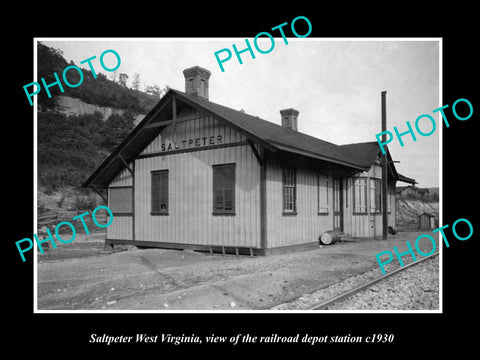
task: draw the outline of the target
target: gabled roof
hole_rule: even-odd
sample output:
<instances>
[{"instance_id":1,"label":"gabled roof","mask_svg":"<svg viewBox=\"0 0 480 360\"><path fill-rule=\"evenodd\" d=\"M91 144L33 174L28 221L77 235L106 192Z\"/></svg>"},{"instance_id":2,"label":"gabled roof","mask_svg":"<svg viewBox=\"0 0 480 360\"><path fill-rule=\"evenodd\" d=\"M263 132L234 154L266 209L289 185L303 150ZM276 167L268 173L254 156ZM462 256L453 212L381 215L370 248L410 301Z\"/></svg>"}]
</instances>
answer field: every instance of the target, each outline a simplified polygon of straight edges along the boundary
<instances>
[{"instance_id":1,"label":"gabled roof","mask_svg":"<svg viewBox=\"0 0 480 360\"><path fill-rule=\"evenodd\" d=\"M344 155L342 150L338 145L295 131L260 118L210 101L204 98L189 94L184 93L180 91L172 89L172 91L181 98L185 99L203 108L224 119L235 126L241 131L249 135L253 135L274 147L280 150L305 154L309 154L320 159L338 163L356 168L360 167L348 157Z\"/></svg>"},{"instance_id":2,"label":"gabled roof","mask_svg":"<svg viewBox=\"0 0 480 360\"><path fill-rule=\"evenodd\" d=\"M369 167L374 163L376 159L379 154L380 150L378 142L373 142L357 143L342 145L341 146L344 155L355 161L355 163L361 166L365 167Z\"/></svg>"},{"instance_id":3,"label":"gabled roof","mask_svg":"<svg viewBox=\"0 0 480 360\"><path fill-rule=\"evenodd\" d=\"M435 215L429 212L424 211L418 214L419 217L423 215L426 215L430 217L435 217Z\"/></svg>"},{"instance_id":4,"label":"gabled roof","mask_svg":"<svg viewBox=\"0 0 480 360\"><path fill-rule=\"evenodd\" d=\"M366 167L370 167L375 161L380 154L380 150L377 142L375 141L373 142L357 143L342 145L341 146L344 151L344 155L355 161L358 165ZM396 180L413 184L418 183L413 179L405 176L397 172L393 163L390 152L387 147L387 158L392 175Z\"/></svg>"},{"instance_id":5,"label":"gabled roof","mask_svg":"<svg viewBox=\"0 0 480 360\"><path fill-rule=\"evenodd\" d=\"M117 175L121 171L126 168L128 163L138 155L162 130L164 126L148 126L151 122L161 124L162 120L171 117L172 108L168 106L174 97L176 103L183 103L201 110L223 123L227 124L243 134L249 139L266 147L272 151L285 151L341 165L359 171L367 170L374 162L380 150L376 142L359 143L340 146L281 126L260 118L210 101L202 97L170 89L145 117L95 171L85 182L82 186L106 187ZM415 180L404 177L408 183Z\"/></svg>"}]
</instances>

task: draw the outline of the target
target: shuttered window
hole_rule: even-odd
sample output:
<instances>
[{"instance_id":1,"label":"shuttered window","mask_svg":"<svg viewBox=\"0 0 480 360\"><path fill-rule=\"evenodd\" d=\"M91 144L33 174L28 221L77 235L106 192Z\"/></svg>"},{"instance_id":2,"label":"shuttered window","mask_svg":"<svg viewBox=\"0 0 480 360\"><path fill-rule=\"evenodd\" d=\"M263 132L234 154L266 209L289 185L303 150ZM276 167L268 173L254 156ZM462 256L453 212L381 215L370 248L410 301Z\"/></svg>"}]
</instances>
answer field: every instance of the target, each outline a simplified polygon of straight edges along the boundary
<instances>
[{"instance_id":1,"label":"shuttered window","mask_svg":"<svg viewBox=\"0 0 480 360\"><path fill-rule=\"evenodd\" d=\"M328 185L328 177L324 175L319 175L318 178L318 213L321 214L328 214L329 210Z\"/></svg>"},{"instance_id":2,"label":"shuttered window","mask_svg":"<svg viewBox=\"0 0 480 360\"><path fill-rule=\"evenodd\" d=\"M367 178L354 178L354 194L353 201L354 213L367 214Z\"/></svg>"},{"instance_id":3,"label":"shuttered window","mask_svg":"<svg viewBox=\"0 0 480 360\"><path fill-rule=\"evenodd\" d=\"M164 215L168 214L169 207L168 196L168 170L162 170L158 171L151 171L151 214L157 214Z\"/></svg>"},{"instance_id":4,"label":"shuttered window","mask_svg":"<svg viewBox=\"0 0 480 360\"><path fill-rule=\"evenodd\" d=\"M382 208L381 201L381 180L377 179L370 179L370 204L371 212L374 213L380 213Z\"/></svg>"},{"instance_id":5,"label":"shuttered window","mask_svg":"<svg viewBox=\"0 0 480 360\"><path fill-rule=\"evenodd\" d=\"M126 187L109 187L109 196L108 203L109 207L114 215L132 215L132 198L133 188L130 186Z\"/></svg>"},{"instance_id":6,"label":"shuttered window","mask_svg":"<svg viewBox=\"0 0 480 360\"><path fill-rule=\"evenodd\" d=\"M334 179L333 183L334 187L334 197L333 204L334 210L333 208L334 213L336 213L340 212L340 205L341 207L340 198L341 190L340 185L341 183L339 179Z\"/></svg>"},{"instance_id":7,"label":"shuttered window","mask_svg":"<svg viewBox=\"0 0 480 360\"><path fill-rule=\"evenodd\" d=\"M296 173L294 169L290 169L284 168L283 171L283 213L296 213Z\"/></svg>"},{"instance_id":8,"label":"shuttered window","mask_svg":"<svg viewBox=\"0 0 480 360\"><path fill-rule=\"evenodd\" d=\"M224 164L220 165L212 165L213 173L213 214L235 214L235 164Z\"/></svg>"}]
</instances>

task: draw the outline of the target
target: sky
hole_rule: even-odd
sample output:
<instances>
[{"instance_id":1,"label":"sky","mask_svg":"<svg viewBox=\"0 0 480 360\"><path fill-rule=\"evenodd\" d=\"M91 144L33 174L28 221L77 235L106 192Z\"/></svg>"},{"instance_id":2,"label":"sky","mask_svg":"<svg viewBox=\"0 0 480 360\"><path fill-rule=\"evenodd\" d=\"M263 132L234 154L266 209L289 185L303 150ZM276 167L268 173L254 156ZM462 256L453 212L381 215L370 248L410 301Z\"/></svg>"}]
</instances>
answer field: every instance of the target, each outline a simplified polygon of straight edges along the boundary
<instances>
[{"instance_id":1,"label":"sky","mask_svg":"<svg viewBox=\"0 0 480 360\"><path fill-rule=\"evenodd\" d=\"M292 108L299 110L298 125L299 131L336 144L376 141L375 135L381 132L381 92L386 90L387 130L392 132L395 125L401 133L407 130L406 120L415 128L415 121L421 114L430 114L437 122L436 132L429 136L422 136L416 133L417 141L413 141L410 135L403 136L404 148L396 138L388 145L398 172L417 181L419 187L439 187L439 149L442 130L440 114L431 112L441 106L441 44L438 38L405 38L401 39L371 38L361 39L287 38L288 44L280 37L275 39L273 50L266 54L259 53L253 45L253 39L249 39L255 55L254 60L248 51L241 54L243 64L239 63L233 51L232 43L240 50L246 48L245 38L162 38L152 39L137 38L107 39L101 38L71 39L38 38L45 45L62 50L66 60L88 70L88 65L79 62L95 55L96 59L92 61L95 70L113 78L113 73L102 70L98 60L105 50L114 49L122 60L116 74L125 73L129 76L127 84L130 88L134 72L140 74L141 90L147 85L169 86L184 92L185 86L182 70L197 65L207 69L212 73L209 82L209 100L251 114L280 125L280 109ZM221 70L213 53L227 47L232 53L232 59L223 63L225 71ZM419 121L419 127L426 134L433 128L425 118ZM261 50L269 49L271 45L269 38L259 38L258 45ZM116 64L113 54L107 53L104 59L108 68ZM409 185L398 181L397 186Z\"/></svg>"}]
</instances>

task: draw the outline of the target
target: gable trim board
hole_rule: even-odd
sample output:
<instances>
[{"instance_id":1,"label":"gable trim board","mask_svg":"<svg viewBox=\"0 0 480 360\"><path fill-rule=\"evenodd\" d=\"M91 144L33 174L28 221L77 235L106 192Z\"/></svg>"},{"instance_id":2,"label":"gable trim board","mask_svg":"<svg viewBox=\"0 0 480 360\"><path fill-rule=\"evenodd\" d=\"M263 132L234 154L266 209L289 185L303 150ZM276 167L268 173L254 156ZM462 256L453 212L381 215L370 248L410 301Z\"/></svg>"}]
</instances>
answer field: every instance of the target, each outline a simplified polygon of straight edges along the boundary
<instances>
[{"instance_id":1,"label":"gable trim board","mask_svg":"<svg viewBox=\"0 0 480 360\"><path fill-rule=\"evenodd\" d=\"M341 221L344 232L356 237L371 237L376 235L379 213L371 214L369 203L366 214L355 214L353 210L353 176L362 174L369 179L379 178L380 166L377 160L380 150L376 142L336 145L209 101L199 96L171 89L85 182L82 186L108 189L123 186L132 186L132 214L119 214L107 230L107 244L129 244L134 245L185 248L208 251L235 249L235 253L264 254L277 249L318 243L318 237L325 231L333 229L334 221L333 200L328 203L328 213L318 213L318 173L328 176L328 194L332 200L334 179L340 179L342 217ZM213 166L235 163L235 214L213 214ZM151 216L151 171L168 170L169 212L163 216ZM296 173L297 211L288 217L282 211L282 183L281 172L285 164L293 164ZM398 180L414 183L414 180L398 174L388 152L389 190ZM394 226L394 210L389 213L389 222ZM210 143L212 136L219 136L220 142ZM165 141L173 142L174 146L167 146Z\"/></svg>"}]
</instances>

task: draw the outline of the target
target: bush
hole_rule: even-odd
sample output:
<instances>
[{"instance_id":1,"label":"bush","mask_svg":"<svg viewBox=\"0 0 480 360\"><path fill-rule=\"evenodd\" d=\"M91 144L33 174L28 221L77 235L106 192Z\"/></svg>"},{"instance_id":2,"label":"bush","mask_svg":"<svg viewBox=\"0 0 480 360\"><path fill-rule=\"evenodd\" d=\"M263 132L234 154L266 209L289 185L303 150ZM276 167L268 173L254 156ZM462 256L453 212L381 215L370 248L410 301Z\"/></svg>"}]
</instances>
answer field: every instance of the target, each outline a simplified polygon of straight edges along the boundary
<instances>
[{"instance_id":1,"label":"bush","mask_svg":"<svg viewBox=\"0 0 480 360\"><path fill-rule=\"evenodd\" d=\"M114 148L118 146L134 127L134 118L132 113L127 112L123 115L113 114L106 121L102 120L101 114L97 113L91 115L69 116L53 113L38 113L38 172L39 184L45 186L51 191L63 186L70 185L78 188L93 172L96 168Z\"/></svg>"}]
</instances>

